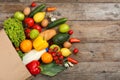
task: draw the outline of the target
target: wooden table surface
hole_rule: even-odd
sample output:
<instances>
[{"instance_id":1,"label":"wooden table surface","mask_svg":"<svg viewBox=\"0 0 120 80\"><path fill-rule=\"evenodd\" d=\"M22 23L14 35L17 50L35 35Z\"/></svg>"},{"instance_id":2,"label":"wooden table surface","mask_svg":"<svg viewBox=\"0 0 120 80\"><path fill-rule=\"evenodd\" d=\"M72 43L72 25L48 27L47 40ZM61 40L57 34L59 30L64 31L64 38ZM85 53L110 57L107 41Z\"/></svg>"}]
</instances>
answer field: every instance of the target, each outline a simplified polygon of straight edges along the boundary
<instances>
[{"instance_id":1,"label":"wooden table surface","mask_svg":"<svg viewBox=\"0 0 120 80\"><path fill-rule=\"evenodd\" d=\"M80 63L62 72L56 76L54 77L49 77L41 75L41 74L36 76L33 80L120 80L120 0L33 0L36 1L38 5L39 4L44 3L42 2L47 3L47 6L56 6L57 8L56 12L53 13L57 18L66 17L69 19L68 23L74 31L74 34L71 36L81 39L81 43L73 45L73 49L75 47L79 48L80 52L79 52L76 57L74 54L73 58L76 58L79 62ZM2 28L2 22L8 17L12 16L15 11L21 11L27 6L31 3L32 0L0 0L0 28Z\"/></svg>"}]
</instances>

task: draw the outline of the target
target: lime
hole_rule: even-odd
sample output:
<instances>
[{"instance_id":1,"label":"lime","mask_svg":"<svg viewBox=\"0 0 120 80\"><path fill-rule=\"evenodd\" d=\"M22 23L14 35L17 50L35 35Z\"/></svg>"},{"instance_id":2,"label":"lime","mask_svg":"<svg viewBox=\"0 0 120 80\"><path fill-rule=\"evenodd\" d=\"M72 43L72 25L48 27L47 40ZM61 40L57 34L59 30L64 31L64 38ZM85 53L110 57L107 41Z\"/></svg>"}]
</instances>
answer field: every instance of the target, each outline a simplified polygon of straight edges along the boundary
<instances>
[{"instance_id":1,"label":"lime","mask_svg":"<svg viewBox=\"0 0 120 80\"><path fill-rule=\"evenodd\" d=\"M39 34L39 31L35 29L34 29L30 31L30 37L31 39L35 39Z\"/></svg>"},{"instance_id":2,"label":"lime","mask_svg":"<svg viewBox=\"0 0 120 80\"><path fill-rule=\"evenodd\" d=\"M59 30L61 33L65 33L69 31L70 28L68 24L63 24L59 26Z\"/></svg>"},{"instance_id":3,"label":"lime","mask_svg":"<svg viewBox=\"0 0 120 80\"><path fill-rule=\"evenodd\" d=\"M67 48L62 48L61 51L62 55L65 57L69 56L71 53L71 51Z\"/></svg>"}]
</instances>

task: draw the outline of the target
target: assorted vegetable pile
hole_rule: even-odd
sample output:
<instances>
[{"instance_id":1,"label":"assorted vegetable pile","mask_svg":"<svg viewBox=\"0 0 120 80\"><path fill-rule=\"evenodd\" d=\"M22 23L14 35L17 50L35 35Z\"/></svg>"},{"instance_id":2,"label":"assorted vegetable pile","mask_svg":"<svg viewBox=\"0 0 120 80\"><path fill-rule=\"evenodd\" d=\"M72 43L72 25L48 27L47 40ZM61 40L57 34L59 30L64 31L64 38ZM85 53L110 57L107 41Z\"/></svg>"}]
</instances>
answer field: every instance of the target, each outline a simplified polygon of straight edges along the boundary
<instances>
[{"instance_id":1,"label":"assorted vegetable pile","mask_svg":"<svg viewBox=\"0 0 120 80\"><path fill-rule=\"evenodd\" d=\"M45 4L42 4L38 6L37 5L34 1L31 5L31 7L26 7L23 11L23 12L18 11L14 13L14 16L4 21L4 28L7 34L14 46L24 64L30 72L32 75L36 75L40 73L46 75L50 76L54 76L58 73L64 70L69 67L71 67L78 63L78 61L69 56L71 55L75 55L80 51L76 48L75 47L72 51L72 47L71 49L73 43L79 43L80 41L79 39L71 37L72 33L73 35L73 30L71 30L69 25L65 22L67 22L67 19L65 18L56 19L51 13L57 9L56 7L47 7L47 9ZM30 10L34 7L35 7L32 11ZM45 14L48 13L50 14ZM45 9L46 7L46 11Z\"/></svg>"}]
</instances>

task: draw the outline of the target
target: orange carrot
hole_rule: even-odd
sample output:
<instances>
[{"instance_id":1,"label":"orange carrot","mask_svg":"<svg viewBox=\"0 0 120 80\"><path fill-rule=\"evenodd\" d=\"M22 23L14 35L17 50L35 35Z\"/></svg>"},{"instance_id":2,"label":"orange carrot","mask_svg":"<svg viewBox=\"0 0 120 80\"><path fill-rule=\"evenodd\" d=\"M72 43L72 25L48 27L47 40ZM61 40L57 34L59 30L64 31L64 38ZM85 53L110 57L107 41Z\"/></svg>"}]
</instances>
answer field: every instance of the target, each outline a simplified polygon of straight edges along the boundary
<instances>
[{"instance_id":1,"label":"orange carrot","mask_svg":"<svg viewBox=\"0 0 120 80\"><path fill-rule=\"evenodd\" d=\"M56 7L49 7L45 10L47 10L47 12L51 12L56 10Z\"/></svg>"}]
</instances>

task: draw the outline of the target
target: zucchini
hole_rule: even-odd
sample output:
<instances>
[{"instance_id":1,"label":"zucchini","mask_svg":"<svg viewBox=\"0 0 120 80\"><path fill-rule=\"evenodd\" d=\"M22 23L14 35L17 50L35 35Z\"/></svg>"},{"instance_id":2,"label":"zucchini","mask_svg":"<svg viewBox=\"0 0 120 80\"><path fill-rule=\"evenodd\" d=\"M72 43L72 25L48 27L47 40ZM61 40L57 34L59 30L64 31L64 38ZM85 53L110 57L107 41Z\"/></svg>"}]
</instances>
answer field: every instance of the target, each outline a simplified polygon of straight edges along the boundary
<instances>
[{"instance_id":1,"label":"zucchini","mask_svg":"<svg viewBox=\"0 0 120 80\"><path fill-rule=\"evenodd\" d=\"M58 33L58 34L54 36L52 40L53 40L53 43L60 45L62 44L69 39L70 35L67 33Z\"/></svg>"},{"instance_id":2,"label":"zucchini","mask_svg":"<svg viewBox=\"0 0 120 80\"><path fill-rule=\"evenodd\" d=\"M48 24L47 29L53 28L57 26L66 22L68 20L65 18L61 18L57 20Z\"/></svg>"},{"instance_id":3,"label":"zucchini","mask_svg":"<svg viewBox=\"0 0 120 80\"><path fill-rule=\"evenodd\" d=\"M36 13L42 11L45 7L46 5L45 4L41 4L41 5L35 8L29 15L29 17L33 17Z\"/></svg>"}]
</instances>

